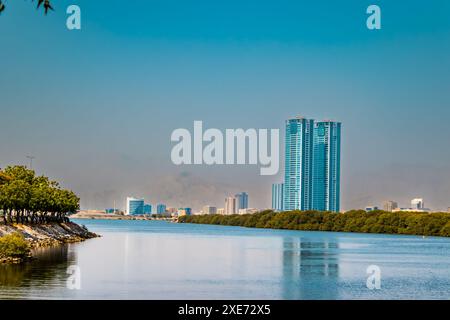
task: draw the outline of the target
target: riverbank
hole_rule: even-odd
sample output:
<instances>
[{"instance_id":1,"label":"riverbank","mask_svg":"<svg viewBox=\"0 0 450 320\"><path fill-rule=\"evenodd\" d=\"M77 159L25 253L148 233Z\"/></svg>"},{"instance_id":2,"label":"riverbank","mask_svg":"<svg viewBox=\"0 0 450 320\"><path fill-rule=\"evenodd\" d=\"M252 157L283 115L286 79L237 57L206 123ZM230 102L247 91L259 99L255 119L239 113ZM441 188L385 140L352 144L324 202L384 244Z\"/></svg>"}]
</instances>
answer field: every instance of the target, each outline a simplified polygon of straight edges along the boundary
<instances>
[{"instance_id":1,"label":"riverbank","mask_svg":"<svg viewBox=\"0 0 450 320\"><path fill-rule=\"evenodd\" d=\"M73 243L83 241L100 236L88 230L88 229L73 222L58 223L39 224L14 224L8 225L0 224L0 237L6 236L6 235L19 234L23 236L30 249L55 246L67 243ZM0 258L0 263L20 263L32 258L31 256L18 258L5 256L5 257Z\"/></svg>"},{"instance_id":2,"label":"riverbank","mask_svg":"<svg viewBox=\"0 0 450 320\"><path fill-rule=\"evenodd\" d=\"M276 212L268 210L259 213L243 215L206 215L184 216L179 218L177 222L184 223L207 224L219 225L238 226L253 228L263 228L292 230L313 231L350 232L363 233L396 234L450 237L450 213L430 213L396 212L375 211L368 213L362 210L339 213L315 211L298 211Z\"/></svg>"}]
</instances>

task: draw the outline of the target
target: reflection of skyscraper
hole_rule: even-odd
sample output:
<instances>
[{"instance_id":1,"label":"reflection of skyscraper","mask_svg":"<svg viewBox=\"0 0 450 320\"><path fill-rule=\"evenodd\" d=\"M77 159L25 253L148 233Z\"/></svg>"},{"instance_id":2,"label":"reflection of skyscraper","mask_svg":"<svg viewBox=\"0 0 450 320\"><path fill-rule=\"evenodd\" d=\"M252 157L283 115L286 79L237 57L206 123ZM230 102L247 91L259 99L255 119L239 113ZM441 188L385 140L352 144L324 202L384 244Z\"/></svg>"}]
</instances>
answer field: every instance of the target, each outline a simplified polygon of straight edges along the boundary
<instances>
[{"instance_id":1,"label":"reflection of skyscraper","mask_svg":"<svg viewBox=\"0 0 450 320\"><path fill-rule=\"evenodd\" d=\"M248 207L248 195L246 192L242 192L235 195L236 201L236 212L237 212L241 209L247 209Z\"/></svg>"},{"instance_id":2,"label":"reflection of skyscraper","mask_svg":"<svg viewBox=\"0 0 450 320\"><path fill-rule=\"evenodd\" d=\"M314 121L299 117L297 117L286 121L285 152L285 170L284 193L284 210L308 210L312 208L312 188L313 142Z\"/></svg>"},{"instance_id":3,"label":"reflection of skyscraper","mask_svg":"<svg viewBox=\"0 0 450 320\"><path fill-rule=\"evenodd\" d=\"M330 121L322 121L315 124L314 134L313 187L313 209L321 211L332 211L339 212L340 208L340 159L341 123Z\"/></svg>"},{"instance_id":4,"label":"reflection of skyscraper","mask_svg":"<svg viewBox=\"0 0 450 320\"><path fill-rule=\"evenodd\" d=\"M276 210L277 211L282 211L283 209L283 193L284 185L283 183L279 183L277 184L273 184L272 187L272 209Z\"/></svg>"},{"instance_id":5,"label":"reflection of skyscraper","mask_svg":"<svg viewBox=\"0 0 450 320\"><path fill-rule=\"evenodd\" d=\"M282 298L287 299L319 299L325 297L331 300L336 299L339 294L335 285L330 286L330 280L333 284L339 276L339 255L336 253L339 246L338 242L318 239L314 240L303 239L295 237L283 237L282 266L282 276L283 280L282 289ZM326 280L316 281L319 277Z\"/></svg>"}]
</instances>

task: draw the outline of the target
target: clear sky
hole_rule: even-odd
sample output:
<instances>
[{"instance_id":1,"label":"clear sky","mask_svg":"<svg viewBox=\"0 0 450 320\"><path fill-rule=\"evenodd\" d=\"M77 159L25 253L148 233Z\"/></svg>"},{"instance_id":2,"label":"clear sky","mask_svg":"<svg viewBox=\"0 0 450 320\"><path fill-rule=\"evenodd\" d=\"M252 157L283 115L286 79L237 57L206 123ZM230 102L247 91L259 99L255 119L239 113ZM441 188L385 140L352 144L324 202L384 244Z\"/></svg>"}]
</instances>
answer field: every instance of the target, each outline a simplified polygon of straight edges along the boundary
<instances>
[{"instance_id":1,"label":"clear sky","mask_svg":"<svg viewBox=\"0 0 450 320\"><path fill-rule=\"evenodd\" d=\"M317 119L331 118L343 122L342 171L342 209L379 205L386 199L396 200L404 207L414 197L424 197L426 206L445 210L450 204L450 0L413 1L373 1L197 0L120 1L52 0L56 10L47 16L35 11L35 4L28 1L6 1L7 8L0 18L0 167L12 164L26 164L28 153L36 156L34 169L62 182L81 196L83 208L100 208L124 205L125 195L144 196L150 203L163 202L170 206L192 206L197 209L206 204L222 206L226 195L247 190L251 207L270 207L271 183L282 181L283 169L278 176L260 176L256 166L174 166L170 160L170 133L177 128L192 128L194 120L203 120L205 127L220 128L283 128L285 119L298 114ZM67 5L77 3L82 9L82 31L68 31L65 26ZM366 7L377 3L382 9L382 30L372 32L366 28Z\"/></svg>"}]
</instances>

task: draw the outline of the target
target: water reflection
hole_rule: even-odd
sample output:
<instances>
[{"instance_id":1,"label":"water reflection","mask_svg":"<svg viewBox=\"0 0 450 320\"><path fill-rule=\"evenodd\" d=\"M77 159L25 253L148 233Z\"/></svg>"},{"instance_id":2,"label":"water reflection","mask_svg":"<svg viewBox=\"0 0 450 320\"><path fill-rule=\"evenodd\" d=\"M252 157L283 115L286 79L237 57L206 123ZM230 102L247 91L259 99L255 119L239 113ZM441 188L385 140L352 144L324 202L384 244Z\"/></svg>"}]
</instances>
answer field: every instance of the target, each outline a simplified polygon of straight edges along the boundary
<instances>
[{"instance_id":1,"label":"water reflection","mask_svg":"<svg viewBox=\"0 0 450 320\"><path fill-rule=\"evenodd\" d=\"M33 298L45 298L45 292L56 286L64 288L67 277L66 271L69 265L76 264L76 254L68 244L63 246L37 249L33 251L34 260L28 263L16 265L0 265L0 298L28 298L36 293L38 296Z\"/></svg>"},{"instance_id":2,"label":"water reflection","mask_svg":"<svg viewBox=\"0 0 450 320\"><path fill-rule=\"evenodd\" d=\"M352 299L447 298L450 286L450 240L445 238L424 239L420 238L382 235L341 234L337 233L265 230L203 225L173 224L155 221L89 221L88 228L103 236L82 243L42 250L36 253L39 259L29 264L20 266L0 266L0 298L96 299ZM383 271L383 290L374 292L366 288L366 267L371 264L379 265ZM81 278L81 290L70 290L67 286L67 268L71 265L79 265Z\"/></svg>"},{"instance_id":3,"label":"water reflection","mask_svg":"<svg viewBox=\"0 0 450 320\"><path fill-rule=\"evenodd\" d=\"M311 240L303 238L293 237L283 237L283 253L282 257L283 261L283 287L282 291L283 299L315 299L326 291L328 296L332 299L338 297L338 292L331 289L326 285L329 281L335 281L339 276L339 268L337 250L339 246L337 241L333 241L318 239ZM320 277L321 282L317 282Z\"/></svg>"}]
</instances>

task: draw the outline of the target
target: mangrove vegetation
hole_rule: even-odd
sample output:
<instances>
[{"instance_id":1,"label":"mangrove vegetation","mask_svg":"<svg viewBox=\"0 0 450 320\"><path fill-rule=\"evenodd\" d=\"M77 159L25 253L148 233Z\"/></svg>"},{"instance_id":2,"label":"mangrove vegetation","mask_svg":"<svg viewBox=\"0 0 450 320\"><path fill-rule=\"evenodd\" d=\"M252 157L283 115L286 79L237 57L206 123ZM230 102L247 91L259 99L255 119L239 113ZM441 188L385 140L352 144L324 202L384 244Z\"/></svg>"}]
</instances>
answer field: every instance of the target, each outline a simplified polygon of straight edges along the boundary
<instances>
[{"instance_id":1,"label":"mangrove vegetation","mask_svg":"<svg viewBox=\"0 0 450 320\"><path fill-rule=\"evenodd\" d=\"M216 214L212 215L195 215L178 217L178 221L182 223L212 224L217 225L240 226L244 227L315 231L353 232L366 233L403 234L410 235L439 236L450 237L450 213L444 213L389 212L381 211L366 212L362 210L355 210L342 213L311 211L298 211L276 212L270 210L266 210L255 214L237 215L220 215Z\"/></svg>"},{"instance_id":2,"label":"mangrove vegetation","mask_svg":"<svg viewBox=\"0 0 450 320\"><path fill-rule=\"evenodd\" d=\"M12 223L33 224L39 224L53 222L68 222L67 215L76 212L79 208L79 198L72 191L61 188L58 183L44 176L36 176L34 171L26 168L25 166L10 166L0 171L0 223L8 224Z\"/></svg>"}]
</instances>

